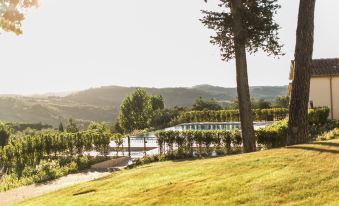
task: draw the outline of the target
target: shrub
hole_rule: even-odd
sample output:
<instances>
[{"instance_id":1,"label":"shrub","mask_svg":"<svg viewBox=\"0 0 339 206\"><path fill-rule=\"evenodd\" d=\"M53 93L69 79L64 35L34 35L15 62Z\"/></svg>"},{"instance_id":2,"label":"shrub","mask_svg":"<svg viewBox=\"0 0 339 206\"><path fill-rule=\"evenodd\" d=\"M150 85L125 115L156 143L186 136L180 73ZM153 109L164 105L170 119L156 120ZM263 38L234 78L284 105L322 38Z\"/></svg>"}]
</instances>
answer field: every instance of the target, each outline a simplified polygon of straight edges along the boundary
<instances>
[{"instance_id":1,"label":"shrub","mask_svg":"<svg viewBox=\"0 0 339 206\"><path fill-rule=\"evenodd\" d=\"M175 124L183 123L200 122L229 122L240 121L239 112L239 110L226 110L214 111L210 111L206 110L208 111L190 111L181 113L172 123ZM252 110L253 116L255 119L255 121L274 121L281 120L287 117L288 113L288 109L282 108L274 108L270 109L256 109Z\"/></svg>"},{"instance_id":2,"label":"shrub","mask_svg":"<svg viewBox=\"0 0 339 206\"><path fill-rule=\"evenodd\" d=\"M58 162L53 160L51 161L47 161L43 160L40 164L36 166L35 170L32 172L34 180L34 182L43 182L54 179L58 177L60 177L64 175L62 172L62 171Z\"/></svg>"},{"instance_id":3,"label":"shrub","mask_svg":"<svg viewBox=\"0 0 339 206\"><path fill-rule=\"evenodd\" d=\"M317 141L321 141L334 139L338 139L339 137L339 128L336 128L332 130L323 134L318 136L316 139Z\"/></svg>"},{"instance_id":4,"label":"shrub","mask_svg":"<svg viewBox=\"0 0 339 206\"><path fill-rule=\"evenodd\" d=\"M256 136L257 140L257 143L262 145L266 147L267 148L273 148L282 147L286 145L286 140L288 129L288 123L287 119L285 120L279 121L271 125L264 128L259 129L255 131Z\"/></svg>"},{"instance_id":5,"label":"shrub","mask_svg":"<svg viewBox=\"0 0 339 206\"><path fill-rule=\"evenodd\" d=\"M318 107L320 108L310 109L309 110L308 117L310 126L311 125L321 125L325 124L328 120L329 115L330 113L330 109L327 107Z\"/></svg>"}]
</instances>

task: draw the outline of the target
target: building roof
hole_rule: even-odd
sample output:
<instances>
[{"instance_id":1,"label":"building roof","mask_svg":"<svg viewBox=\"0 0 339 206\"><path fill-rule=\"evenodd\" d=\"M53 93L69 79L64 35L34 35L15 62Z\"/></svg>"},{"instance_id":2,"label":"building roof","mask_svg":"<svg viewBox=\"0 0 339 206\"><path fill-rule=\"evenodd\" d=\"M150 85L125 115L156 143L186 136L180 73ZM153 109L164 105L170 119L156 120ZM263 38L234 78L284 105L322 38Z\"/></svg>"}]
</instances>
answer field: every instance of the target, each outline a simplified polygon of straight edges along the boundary
<instances>
[{"instance_id":1,"label":"building roof","mask_svg":"<svg viewBox=\"0 0 339 206\"><path fill-rule=\"evenodd\" d=\"M333 59L314 59L312 63L312 76L324 76L339 75L339 58L335 58Z\"/></svg>"},{"instance_id":2,"label":"building roof","mask_svg":"<svg viewBox=\"0 0 339 206\"><path fill-rule=\"evenodd\" d=\"M312 76L339 76L339 58L330 58L326 59L313 59L312 64ZM290 74L290 80L293 80L294 72L294 62L292 59L291 63Z\"/></svg>"}]
</instances>

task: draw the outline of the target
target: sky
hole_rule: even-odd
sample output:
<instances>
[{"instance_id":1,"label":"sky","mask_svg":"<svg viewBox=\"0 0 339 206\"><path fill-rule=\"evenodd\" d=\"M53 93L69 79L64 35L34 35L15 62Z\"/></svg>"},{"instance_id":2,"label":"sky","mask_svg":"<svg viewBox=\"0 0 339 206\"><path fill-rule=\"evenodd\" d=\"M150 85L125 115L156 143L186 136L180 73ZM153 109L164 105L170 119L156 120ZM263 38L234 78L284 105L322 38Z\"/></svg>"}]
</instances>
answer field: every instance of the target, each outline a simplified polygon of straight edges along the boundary
<instances>
[{"instance_id":1,"label":"sky","mask_svg":"<svg viewBox=\"0 0 339 206\"><path fill-rule=\"evenodd\" d=\"M96 1L90 0L41 0L40 7L26 11L26 19L23 24L24 34L20 36L2 32L0 36L1 77L0 86L0 94L20 94L25 95L51 92L74 91L95 87L111 85L129 86L166 87L188 87L200 84L208 84L227 87L236 87L234 61L224 62L220 59L219 48L210 44L209 37L214 32L204 27L199 20L202 16L201 10L217 10L217 0L212 0L207 4L202 0L100 0ZM285 56L278 58L268 57L262 52L248 58L249 82L251 86L280 85L287 85L290 62L293 58L298 7L298 0L280 0L281 8L276 18L281 27L280 34L281 41L284 45ZM339 19L339 1L329 0L317 1L316 9L314 58L332 58L339 57L339 28L336 24Z\"/></svg>"}]
</instances>

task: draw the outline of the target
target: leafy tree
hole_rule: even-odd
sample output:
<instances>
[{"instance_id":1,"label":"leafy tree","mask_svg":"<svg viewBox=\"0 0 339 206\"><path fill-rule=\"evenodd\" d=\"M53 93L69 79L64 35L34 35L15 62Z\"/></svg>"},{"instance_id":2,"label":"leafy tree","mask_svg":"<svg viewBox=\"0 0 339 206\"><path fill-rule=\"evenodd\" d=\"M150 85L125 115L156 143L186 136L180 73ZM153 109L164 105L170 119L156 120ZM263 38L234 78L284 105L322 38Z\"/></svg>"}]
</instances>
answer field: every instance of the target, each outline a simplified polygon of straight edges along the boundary
<instances>
[{"instance_id":1,"label":"leafy tree","mask_svg":"<svg viewBox=\"0 0 339 206\"><path fill-rule=\"evenodd\" d=\"M112 133L114 133L123 134L124 132L124 130L121 126L119 121L117 121L114 125L112 129Z\"/></svg>"},{"instance_id":2,"label":"leafy tree","mask_svg":"<svg viewBox=\"0 0 339 206\"><path fill-rule=\"evenodd\" d=\"M302 143L306 142L308 139L308 107L310 88L311 69L312 61L314 38L314 22L315 4L315 0L300 0L298 22L296 38L294 69L294 76L292 84L291 99L289 110L289 116L288 133L287 144L290 145Z\"/></svg>"},{"instance_id":3,"label":"leafy tree","mask_svg":"<svg viewBox=\"0 0 339 206\"><path fill-rule=\"evenodd\" d=\"M222 12L208 11L202 11L206 15L201 21L207 27L216 31L216 35L211 37L211 43L220 47L222 58L227 61L235 58L236 62L237 86L242 132L244 147L244 152L252 152L256 149L253 124L253 118L251 114L251 107L248 80L246 52L254 53L261 49L269 55L280 55L282 46L279 43L278 33L279 25L274 21L273 17L279 7L276 0L219 0L219 5L222 9Z\"/></svg>"},{"instance_id":4,"label":"leafy tree","mask_svg":"<svg viewBox=\"0 0 339 206\"><path fill-rule=\"evenodd\" d=\"M161 95L159 96L151 96L150 99L151 106L153 111L159 110L163 110L164 108L164 100L162 96Z\"/></svg>"},{"instance_id":5,"label":"leafy tree","mask_svg":"<svg viewBox=\"0 0 339 206\"><path fill-rule=\"evenodd\" d=\"M0 28L5 31L8 32L12 32L18 35L22 34L22 28L21 30L22 22L25 18L24 15L24 11L25 9L30 7L37 6L38 4L38 0L1 0L0 3Z\"/></svg>"},{"instance_id":6,"label":"leafy tree","mask_svg":"<svg viewBox=\"0 0 339 206\"><path fill-rule=\"evenodd\" d=\"M260 99L258 100L252 100L252 105L253 109L267 109L271 108L271 102L267 101L264 99Z\"/></svg>"},{"instance_id":7,"label":"leafy tree","mask_svg":"<svg viewBox=\"0 0 339 206\"><path fill-rule=\"evenodd\" d=\"M64 128L62 122L60 122L58 130L60 131L58 132L64 132Z\"/></svg>"},{"instance_id":8,"label":"leafy tree","mask_svg":"<svg viewBox=\"0 0 339 206\"><path fill-rule=\"evenodd\" d=\"M165 114L164 105L164 100L162 96L161 95L159 96L151 96L150 98L150 102L152 110L151 115L151 119L150 126L157 129L161 128L162 124L163 116Z\"/></svg>"},{"instance_id":9,"label":"leafy tree","mask_svg":"<svg viewBox=\"0 0 339 206\"><path fill-rule=\"evenodd\" d=\"M152 121L153 117L152 110L152 106L157 107L160 105L156 104L152 105L151 99L145 91L138 88L131 96L126 97L121 106L120 114L119 119L119 123L125 134L130 134L136 130L143 130L149 127ZM131 155L130 144L130 138L128 135L128 140L129 156Z\"/></svg>"},{"instance_id":10,"label":"leafy tree","mask_svg":"<svg viewBox=\"0 0 339 206\"><path fill-rule=\"evenodd\" d=\"M121 106L121 110L119 118L120 124L122 128L123 128L125 133L130 133L135 130L142 130L149 127L150 122L151 120L152 106L150 103L150 98L146 92L146 91L139 89L138 89L130 96L126 97Z\"/></svg>"},{"instance_id":11,"label":"leafy tree","mask_svg":"<svg viewBox=\"0 0 339 206\"><path fill-rule=\"evenodd\" d=\"M69 133L75 133L79 132L79 129L75 121L73 120L75 119L70 118L69 121L68 126L67 124L66 131Z\"/></svg>"},{"instance_id":12,"label":"leafy tree","mask_svg":"<svg viewBox=\"0 0 339 206\"><path fill-rule=\"evenodd\" d=\"M179 115L183 112L187 111L187 108L175 106L174 108L168 108L160 111L159 115L158 115L153 118L153 121L152 126L156 129L163 129L174 125L179 124L178 119Z\"/></svg>"},{"instance_id":13,"label":"leafy tree","mask_svg":"<svg viewBox=\"0 0 339 206\"><path fill-rule=\"evenodd\" d=\"M10 135L10 131L8 127L3 123L0 122L0 147L3 147L8 144L9 139Z\"/></svg>"},{"instance_id":14,"label":"leafy tree","mask_svg":"<svg viewBox=\"0 0 339 206\"><path fill-rule=\"evenodd\" d=\"M280 108L288 108L289 106L289 96L278 96L280 97L276 97L275 101L273 103L273 107Z\"/></svg>"},{"instance_id":15,"label":"leafy tree","mask_svg":"<svg viewBox=\"0 0 339 206\"><path fill-rule=\"evenodd\" d=\"M212 110L222 110L223 108L221 106L215 99L205 100L200 97L199 99L196 99L192 106L192 110L195 111Z\"/></svg>"}]
</instances>

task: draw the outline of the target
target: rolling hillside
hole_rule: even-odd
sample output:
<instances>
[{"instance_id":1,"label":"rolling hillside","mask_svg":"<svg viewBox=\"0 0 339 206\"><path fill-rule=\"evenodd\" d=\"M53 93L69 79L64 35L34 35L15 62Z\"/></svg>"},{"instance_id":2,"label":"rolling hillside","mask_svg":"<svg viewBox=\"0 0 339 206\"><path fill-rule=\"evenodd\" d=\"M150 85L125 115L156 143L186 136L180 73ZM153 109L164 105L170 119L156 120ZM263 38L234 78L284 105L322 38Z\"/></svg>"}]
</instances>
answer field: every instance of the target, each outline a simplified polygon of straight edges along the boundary
<instances>
[{"instance_id":1,"label":"rolling hillside","mask_svg":"<svg viewBox=\"0 0 339 206\"><path fill-rule=\"evenodd\" d=\"M256 206L305 205L338 205L339 201L339 140L333 140L326 142L316 142L311 144L292 146L292 147L270 150L247 154L201 160L185 161L171 161L146 165L138 168L116 172L109 176L100 179L70 187L17 204L24 206L77 206L96 205L100 206L113 205L225 205L229 206L242 205Z\"/></svg>"},{"instance_id":2,"label":"rolling hillside","mask_svg":"<svg viewBox=\"0 0 339 206\"><path fill-rule=\"evenodd\" d=\"M0 120L7 121L16 122L35 123L40 122L50 124L54 126L58 125L60 121L64 121L72 117L82 122L97 121L105 121L110 122L117 117L122 100L137 88L133 87L104 86L106 87L94 88L78 92L74 92L69 95L63 95L51 97L47 95L36 95L31 97L17 96L0 96ZM226 88L207 85L200 85L190 88L142 88L153 95L163 95L166 107L183 106L191 106L193 101L200 97L209 99L214 98L222 102L226 102L236 99L236 88ZM252 97L256 98L273 99L277 96L283 96L287 94L287 86L275 87L265 87L250 87Z\"/></svg>"}]
</instances>

